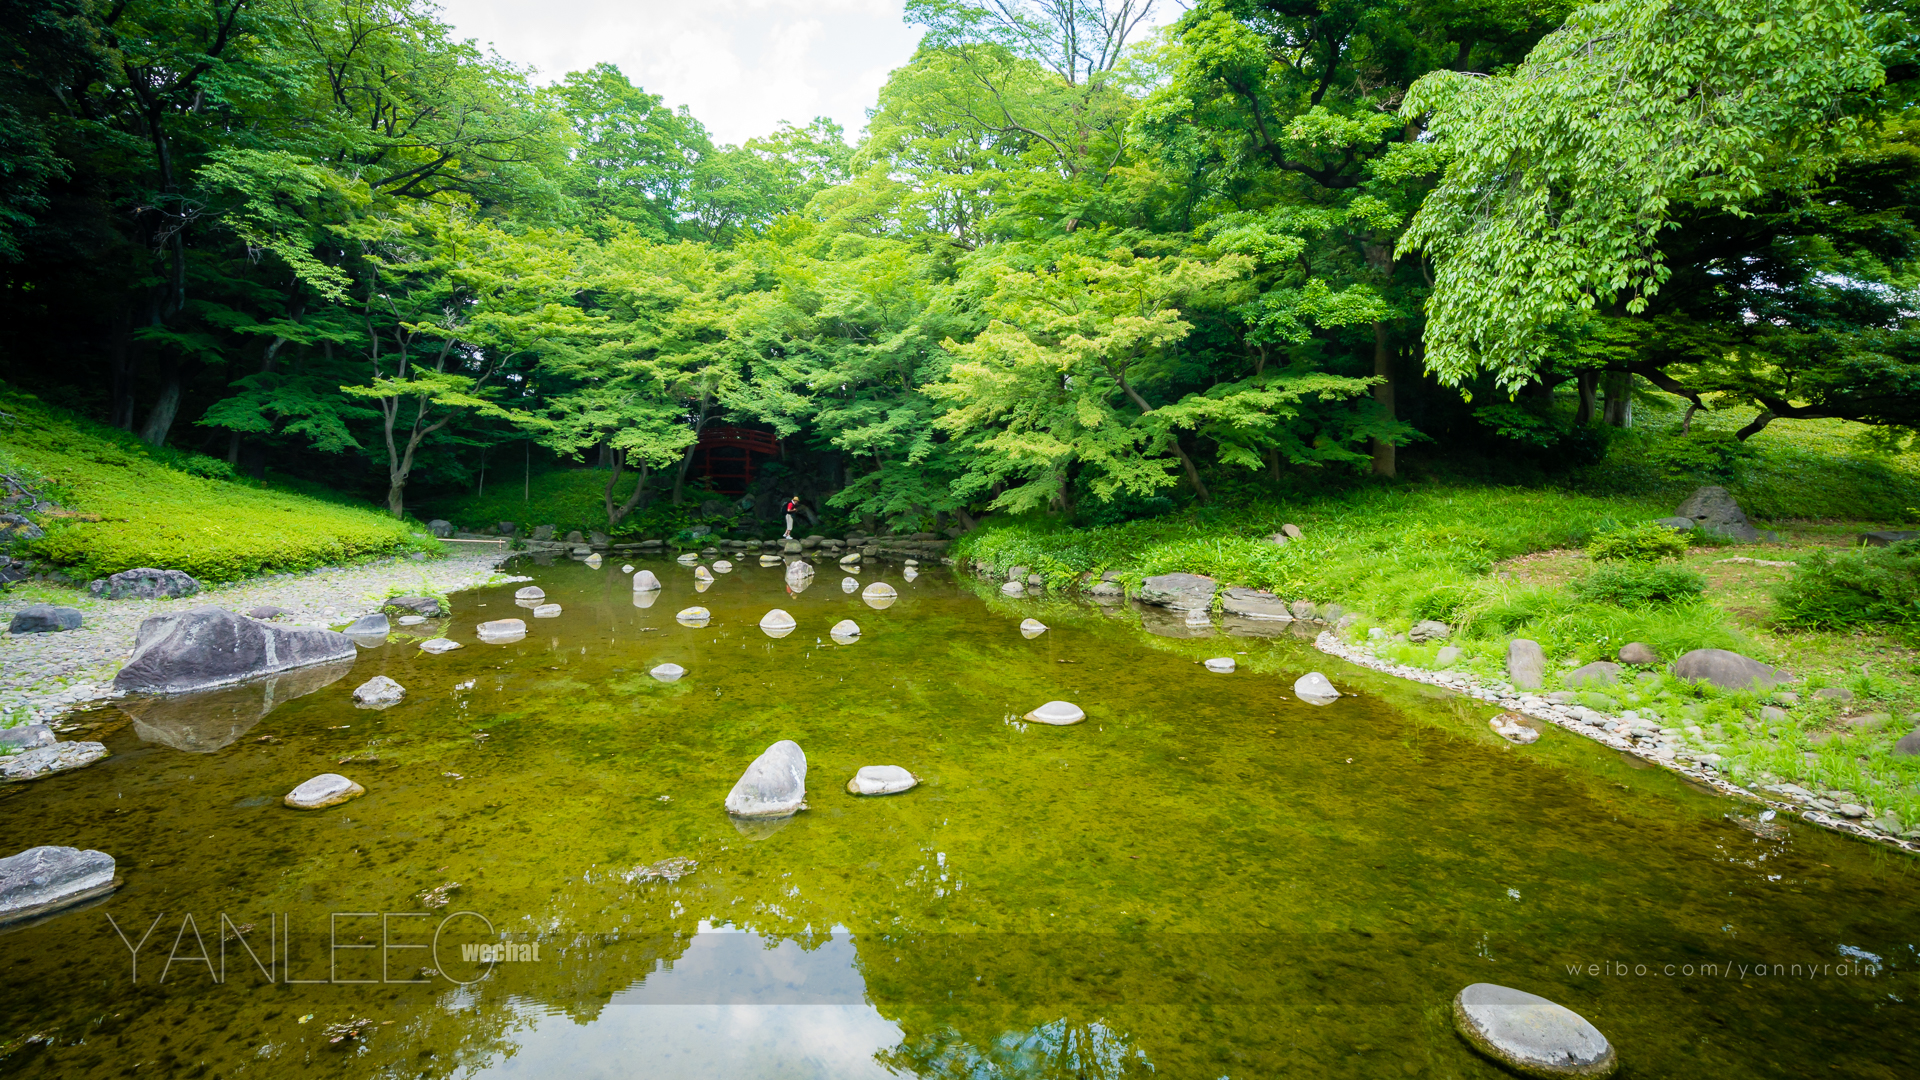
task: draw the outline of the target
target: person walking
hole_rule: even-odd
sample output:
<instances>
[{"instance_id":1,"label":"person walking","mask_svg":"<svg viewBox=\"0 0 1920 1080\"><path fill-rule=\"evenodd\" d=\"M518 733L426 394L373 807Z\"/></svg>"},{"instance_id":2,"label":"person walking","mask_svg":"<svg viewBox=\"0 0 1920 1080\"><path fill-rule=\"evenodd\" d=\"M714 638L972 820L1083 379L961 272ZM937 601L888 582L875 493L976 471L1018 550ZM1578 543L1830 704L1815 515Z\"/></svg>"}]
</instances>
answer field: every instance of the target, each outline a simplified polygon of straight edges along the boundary
<instances>
[{"instance_id":1,"label":"person walking","mask_svg":"<svg viewBox=\"0 0 1920 1080\"><path fill-rule=\"evenodd\" d=\"M800 512L800 495L794 494L785 505L785 532L782 539L792 539L794 520L795 515Z\"/></svg>"}]
</instances>

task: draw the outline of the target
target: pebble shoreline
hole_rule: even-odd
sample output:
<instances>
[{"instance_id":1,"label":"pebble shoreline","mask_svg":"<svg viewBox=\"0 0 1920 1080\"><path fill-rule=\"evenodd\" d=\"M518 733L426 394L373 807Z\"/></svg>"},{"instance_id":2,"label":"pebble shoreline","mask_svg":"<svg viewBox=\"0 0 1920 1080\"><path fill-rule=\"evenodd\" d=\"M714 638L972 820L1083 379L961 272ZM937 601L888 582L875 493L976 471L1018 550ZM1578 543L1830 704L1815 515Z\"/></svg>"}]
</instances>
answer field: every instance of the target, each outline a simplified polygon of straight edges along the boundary
<instances>
[{"instance_id":1,"label":"pebble shoreline","mask_svg":"<svg viewBox=\"0 0 1920 1080\"><path fill-rule=\"evenodd\" d=\"M1341 640L1333 631L1325 631L1316 636L1313 645L1320 651L1360 666L1404 679L1440 687L1546 722L1673 772L1720 793L1798 815L1803 821L1835 831L1920 854L1920 843L1866 828L1844 817L1835 817L1811 806L1811 792L1804 799L1794 791L1756 791L1725 778L1706 757L1715 755L1695 755L1676 740L1656 734L1644 739L1624 738L1600 725L1607 721L1627 730L1631 722L1583 706L1557 704L1536 693L1523 692L1506 683L1483 683L1464 673L1436 671L1381 660L1368 646ZM1771 788L1795 787L1778 783Z\"/></svg>"},{"instance_id":2,"label":"pebble shoreline","mask_svg":"<svg viewBox=\"0 0 1920 1080\"><path fill-rule=\"evenodd\" d=\"M499 563L510 554L502 544L458 544L443 559L420 562L395 557L346 568L329 567L301 573L264 576L205 588L195 596L173 599L108 601L78 590L56 603L81 609L85 621L79 629L54 633L0 634L0 715L13 713L21 723L53 723L63 715L119 696L112 679L132 653L135 635L142 619L210 604L243 613L254 607L272 605L286 610L280 624L327 628L375 608L377 598L392 588L446 594L494 581ZM0 621L29 604L26 599L12 595L0 601Z\"/></svg>"}]
</instances>

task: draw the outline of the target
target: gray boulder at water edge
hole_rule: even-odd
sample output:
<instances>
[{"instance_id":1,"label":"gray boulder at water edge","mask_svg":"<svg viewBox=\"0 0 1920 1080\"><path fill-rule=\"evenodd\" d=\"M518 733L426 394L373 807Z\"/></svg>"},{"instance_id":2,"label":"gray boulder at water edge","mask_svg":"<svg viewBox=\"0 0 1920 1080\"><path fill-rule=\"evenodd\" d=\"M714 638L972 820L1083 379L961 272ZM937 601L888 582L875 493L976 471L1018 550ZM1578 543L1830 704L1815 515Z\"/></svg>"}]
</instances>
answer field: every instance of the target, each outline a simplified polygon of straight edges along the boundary
<instances>
[{"instance_id":1,"label":"gray boulder at water edge","mask_svg":"<svg viewBox=\"0 0 1920 1080\"><path fill-rule=\"evenodd\" d=\"M112 600L131 598L139 599L176 598L190 596L199 592L202 587L198 581L182 571L150 568L139 568L121 572L91 583L88 590L94 595Z\"/></svg>"},{"instance_id":2,"label":"gray boulder at water edge","mask_svg":"<svg viewBox=\"0 0 1920 1080\"><path fill-rule=\"evenodd\" d=\"M1143 582L1138 597L1141 602L1181 610L1204 610L1210 608L1217 585L1214 579L1202 575L1178 573L1148 577Z\"/></svg>"},{"instance_id":3,"label":"gray boulder at water edge","mask_svg":"<svg viewBox=\"0 0 1920 1080\"><path fill-rule=\"evenodd\" d=\"M907 770L898 766L862 766L846 786L849 793L857 795L882 795L902 792L915 787L920 780Z\"/></svg>"},{"instance_id":4,"label":"gray boulder at water edge","mask_svg":"<svg viewBox=\"0 0 1920 1080\"><path fill-rule=\"evenodd\" d=\"M441 602L437 598L422 596L397 596L389 598L382 602L383 609L398 610L426 617L434 617L442 614Z\"/></svg>"},{"instance_id":5,"label":"gray boulder at water edge","mask_svg":"<svg viewBox=\"0 0 1920 1080\"><path fill-rule=\"evenodd\" d=\"M54 774L88 766L108 756L104 743L76 741L40 746L12 756L0 756L0 781L11 782L41 779Z\"/></svg>"},{"instance_id":6,"label":"gray boulder at water edge","mask_svg":"<svg viewBox=\"0 0 1920 1080\"><path fill-rule=\"evenodd\" d=\"M1506 655L1506 671L1514 686L1520 689L1540 689L1543 683L1546 664L1543 650L1539 642L1528 639L1514 639L1508 643Z\"/></svg>"},{"instance_id":7,"label":"gray boulder at water edge","mask_svg":"<svg viewBox=\"0 0 1920 1080\"><path fill-rule=\"evenodd\" d=\"M1495 984L1477 983L1463 988L1454 1000L1454 1018L1458 1031L1476 1050L1523 1075L1546 1078L1570 1077L1599 1078L1615 1075L1620 1063L1608 1039L1586 1019L1561 1005L1533 994Z\"/></svg>"},{"instance_id":8,"label":"gray boulder at water edge","mask_svg":"<svg viewBox=\"0 0 1920 1080\"><path fill-rule=\"evenodd\" d=\"M11 617L8 629L11 634L58 632L79 629L83 621L82 613L78 609L46 604L33 604L22 609Z\"/></svg>"},{"instance_id":9,"label":"gray boulder at water edge","mask_svg":"<svg viewBox=\"0 0 1920 1080\"><path fill-rule=\"evenodd\" d=\"M733 816L750 818L786 817L805 808L807 761L801 748L790 740L782 740L769 747L751 763L726 797L725 808Z\"/></svg>"},{"instance_id":10,"label":"gray boulder at water edge","mask_svg":"<svg viewBox=\"0 0 1920 1080\"><path fill-rule=\"evenodd\" d=\"M233 684L250 678L312 665L352 659L356 646L349 636L329 630L292 628L249 619L217 607L203 606L181 613L151 617L140 623L133 655L114 680L116 688L128 692L179 693Z\"/></svg>"},{"instance_id":11,"label":"gray boulder at water edge","mask_svg":"<svg viewBox=\"0 0 1920 1080\"><path fill-rule=\"evenodd\" d=\"M1293 685L1293 692L1301 701L1315 705L1327 705L1339 699L1340 693L1321 672L1309 672L1298 678Z\"/></svg>"},{"instance_id":12,"label":"gray boulder at water edge","mask_svg":"<svg viewBox=\"0 0 1920 1080\"><path fill-rule=\"evenodd\" d=\"M60 846L39 846L0 860L0 924L35 918L112 892L119 885L114 857L96 850L84 850Z\"/></svg>"},{"instance_id":13,"label":"gray boulder at water edge","mask_svg":"<svg viewBox=\"0 0 1920 1080\"><path fill-rule=\"evenodd\" d=\"M1279 621L1292 621L1292 616L1288 603L1271 592L1238 586L1227 588L1222 597L1222 609L1224 613L1246 618Z\"/></svg>"},{"instance_id":14,"label":"gray boulder at water edge","mask_svg":"<svg viewBox=\"0 0 1920 1080\"><path fill-rule=\"evenodd\" d=\"M1792 679L1786 672L1731 651L1714 649L1699 649L1684 654L1675 661L1673 671L1676 677L1693 681L1704 680L1724 690L1768 689Z\"/></svg>"},{"instance_id":15,"label":"gray boulder at water edge","mask_svg":"<svg viewBox=\"0 0 1920 1080\"><path fill-rule=\"evenodd\" d=\"M361 616L341 631L353 637L377 637L387 635L391 630L391 625L386 614L377 612Z\"/></svg>"}]
</instances>

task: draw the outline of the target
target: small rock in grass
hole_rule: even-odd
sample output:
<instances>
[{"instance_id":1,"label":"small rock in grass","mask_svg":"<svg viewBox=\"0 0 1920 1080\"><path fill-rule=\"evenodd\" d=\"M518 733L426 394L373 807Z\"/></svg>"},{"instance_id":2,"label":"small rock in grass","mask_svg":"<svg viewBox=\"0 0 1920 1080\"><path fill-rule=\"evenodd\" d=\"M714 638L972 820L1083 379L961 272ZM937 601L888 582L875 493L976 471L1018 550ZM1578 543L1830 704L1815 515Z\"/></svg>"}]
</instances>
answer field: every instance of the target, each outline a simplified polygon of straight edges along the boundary
<instances>
[{"instance_id":1,"label":"small rock in grass","mask_svg":"<svg viewBox=\"0 0 1920 1080\"><path fill-rule=\"evenodd\" d=\"M1035 619L1029 618L1022 621L1019 628L1023 636L1029 639L1036 637L1050 629L1046 625Z\"/></svg>"},{"instance_id":2,"label":"small rock in grass","mask_svg":"<svg viewBox=\"0 0 1920 1080\"><path fill-rule=\"evenodd\" d=\"M137 568L114 574L107 578L95 581L88 587L91 594L111 600L176 598L194 595L201 591L201 583L183 571L149 568Z\"/></svg>"},{"instance_id":3,"label":"small rock in grass","mask_svg":"<svg viewBox=\"0 0 1920 1080\"><path fill-rule=\"evenodd\" d=\"M1712 649L1697 649L1682 655L1674 663L1674 673L1677 677L1692 681L1704 680L1723 689L1735 690L1768 689L1791 678L1786 672L1731 651Z\"/></svg>"},{"instance_id":4,"label":"small rock in grass","mask_svg":"<svg viewBox=\"0 0 1920 1080\"><path fill-rule=\"evenodd\" d=\"M710 610L696 606L683 609L675 615L676 621L689 626L705 626L711 618Z\"/></svg>"},{"instance_id":5,"label":"small rock in grass","mask_svg":"<svg viewBox=\"0 0 1920 1080\"><path fill-rule=\"evenodd\" d=\"M555 618L561 616L563 609L561 605L554 603L537 605L530 613L536 618Z\"/></svg>"},{"instance_id":6,"label":"small rock in grass","mask_svg":"<svg viewBox=\"0 0 1920 1080\"><path fill-rule=\"evenodd\" d=\"M1895 743L1892 752L1894 756L1909 757L1920 757L1920 729L1916 729L1903 737Z\"/></svg>"},{"instance_id":7,"label":"small rock in grass","mask_svg":"<svg viewBox=\"0 0 1920 1080\"><path fill-rule=\"evenodd\" d=\"M782 740L772 745L751 763L726 798L725 807L730 814L739 817L787 817L805 808L806 757L800 747L790 740Z\"/></svg>"},{"instance_id":8,"label":"small rock in grass","mask_svg":"<svg viewBox=\"0 0 1920 1080\"><path fill-rule=\"evenodd\" d=\"M1321 672L1309 672L1297 679L1293 686L1293 692L1301 701L1315 705L1327 705L1339 699L1340 693Z\"/></svg>"},{"instance_id":9,"label":"small rock in grass","mask_svg":"<svg viewBox=\"0 0 1920 1080\"><path fill-rule=\"evenodd\" d=\"M57 846L38 846L0 860L0 924L35 918L110 893L117 887L116 864L112 856L96 850Z\"/></svg>"},{"instance_id":10,"label":"small rock in grass","mask_svg":"<svg viewBox=\"0 0 1920 1080\"><path fill-rule=\"evenodd\" d=\"M1812 691L1811 697L1816 700L1829 700L1845 704L1851 702L1855 696L1850 689L1838 687L1825 687Z\"/></svg>"},{"instance_id":11,"label":"small rock in grass","mask_svg":"<svg viewBox=\"0 0 1920 1080\"><path fill-rule=\"evenodd\" d=\"M1464 652L1459 647L1451 646L1446 646L1437 651L1435 658L1435 663L1442 668L1450 666L1458 661Z\"/></svg>"},{"instance_id":12,"label":"small rock in grass","mask_svg":"<svg viewBox=\"0 0 1920 1080\"><path fill-rule=\"evenodd\" d=\"M1291 523L1283 524L1281 531L1285 535L1294 539L1299 539L1302 535L1302 530L1296 525Z\"/></svg>"},{"instance_id":13,"label":"small rock in grass","mask_svg":"<svg viewBox=\"0 0 1920 1080\"><path fill-rule=\"evenodd\" d=\"M1583 1017L1547 999L1520 990L1478 982L1461 989L1454 1002L1454 1017L1458 1030L1471 1045L1490 1058L1527 1076L1600 1078L1612 1076L1619 1068L1618 1057L1606 1037Z\"/></svg>"},{"instance_id":14,"label":"small rock in grass","mask_svg":"<svg viewBox=\"0 0 1920 1080\"><path fill-rule=\"evenodd\" d=\"M685 675L685 669L679 665L672 663L663 663L649 670L649 675L660 682L669 683L676 681Z\"/></svg>"},{"instance_id":15,"label":"small rock in grass","mask_svg":"<svg viewBox=\"0 0 1920 1080\"><path fill-rule=\"evenodd\" d=\"M1578 668L1568 673L1563 680L1566 685L1572 687L1595 687L1618 684L1622 669L1619 665L1605 661L1597 661Z\"/></svg>"},{"instance_id":16,"label":"small rock in grass","mask_svg":"<svg viewBox=\"0 0 1920 1080\"><path fill-rule=\"evenodd\" d=\"M313 777L301 784L283 798L285 805L297 809L307 810L324 808L342 803L365 793L365 789L357 783L339 774L327 773Z\"/></svg>"},{"instance_id":17,"label":"small rock in grass","mask_svg":"<svg viewBox=\"0 0 1920 1080\"><path fill-rule=\"evenodd\" d=\"M382 675L373 678L355 689L352 696L354 703L360 708L384 709L399 703L404 697L406 689L389 677Z\"/></svg>"},{"instance_id":18,"label":"small rock in grass","mask_svg":"<svg viewBox=\"0 0 1920 1080\"><path fill-rule=\"evenodd\" d=\"M1616 657L1621 664L1640 666L1660 663L1658 653L1649 645L1639 642L1631 642L1621 647Z\"/></svg>"},{"instance_id":19,"label":"small rock in grass","mask_svg":"<svg viewBox=\"0 0 1920 1080\"><path fill-rule=\"evenodd\" d=\"M1759 715L1761 720L1770 723L1778 723L1787 721L1789 717L1787 711L1776 706L1769 705L1761 708Z\"/></svg>"},{"instance_id":20,"label":"small rock in grass","mask_svg":"<svg viewBox=\"0 0 1920 1080\"><path fill-rule=\"evenodd\" d=\"M516 600L537 600L544 599L545 595L544 590L537 586L530 585L520 588L515 595Z\"/></svg>"},{"instance_id":21,"label":"small rock in grass","mask_svg":"<svg viewBox=\"0 0 1920 1080\"><path fill-rule=\"evenodd\" d=\"M1507 644L1506 669L1510 680L1520 689L1538 689L1542 686L1545 668L1544 651L1538 642L1528 639L1514 639Z\"/></svg>"},{"instance_id":22,"label":"small rock in grass","mask_svg":"<svg viewBox=\"0 0 1920 1080\"><path fill-rule=\"evenodd\" d=\"M632 589L637 592L644 591L658 591L662 588L661 583L655 574L649 570L640 570L634 573L632 580Z\"/></svg>"},{"instance_id":23,"label":"small rock in grass","mask_svg":"<svg viewBox=\"0 0 1920 1080\"><path fill-rule=\"evenodd\" d=\"M1430 641L1444 640L1450 636L1451 628L1444 623L1436 620L1423 620L1414 624L1408 631L1408 641L1415 643L1422 643Z\"/></svg>"},{"instance_id":24,"label":"small rock in grass","mask_svg":"<svg viewBox=\"0 0 1920 1080\"><path fill-rule=\"evenodd\" d=\"M1204 665L1207 670L1214 673L1233 673L1236 666L1235 660L1231 657L1219 657L1205 660Z\"/></svg>"},{"instance_id":25,"label":"small rock in grass","mask_svg":"<svg viewBox=\"0 0 1920 1080\"><path fill-rule=\"evenodd\" d=\"M884 795L906 791L917 785L919 779L905 769L897 766L862 766L846 786L849 793L857 795Z\"/></svg>"},{"instance_id":26,"label":"small rock in grass","mask_svg":"<svg viewBox=\"0 0 1920 1080\"><path fill-rule=\"evenodd\" d=\"M1077 724L1085 719L1086 714L1079 706L1063 701L1051 701L1033 710L1025 715L1024 719L1030 722L1058 726Z\"/></svg>"},{"instance_id":27,"label":"small rock in grass","mask_svg":"<svg viewBox=\"0 0 1920 1080\"><path fill-rule=\"evenodd\" d=\"M463 647L460 643L444 638L434 638L421 643L420 650L432 654L440 654L452 651Z\"/></svg>"},{"instance_id":28,"label":"small rock in grass","mask_svg":"<svg viewBox=\"0 0 1920 1080\"><path fill-rule=\"evenodd\" d=\"M842 620L831 628L829 632L831 638L835 641L842 644L849 644L858 640L861 635L861 628L851 620Z\"/></svg>"}]
</instances>

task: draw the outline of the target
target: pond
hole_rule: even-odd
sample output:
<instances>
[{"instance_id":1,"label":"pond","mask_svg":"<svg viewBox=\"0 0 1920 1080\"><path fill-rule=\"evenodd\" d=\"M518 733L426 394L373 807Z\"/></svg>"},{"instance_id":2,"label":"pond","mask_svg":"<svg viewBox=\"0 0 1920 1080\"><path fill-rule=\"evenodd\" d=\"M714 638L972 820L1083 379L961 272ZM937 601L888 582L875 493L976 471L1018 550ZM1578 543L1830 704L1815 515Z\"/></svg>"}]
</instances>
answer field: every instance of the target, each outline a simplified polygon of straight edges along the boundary
<instances>
[{"instance_id":1,"label":"pond","mask_svg":"<svg viewBox=\"0 0 1920 1080\"><path fill-rule=\"evenodd\" d=\"M616 561L598 570L573 561L518 565L563 612L535 620L506 585L455 596L452 617L420 627L466 644L435 657L401 634L360 653L350 673L87 716L114 755L94 767L0 792L10 849L62 843L116 855L126 884L103 903L0 933L0 1073L32 1077L1274 1077L1500 1077L1453 1033L1449 1003L1465 983L1500 982L1561 1001L1607 1033L1633 1077L1912 1075L1920 885L1913 859L1786 820L1761 826L1754 810L1557 729L1521 748L1491 734L1484 705L1347 666L1273 624L1188 628L1127 606L1013 598L935 567L909 582L895 565L859 574L900 590L891 607L871 608L830 565L796 595L777 568L741 565L699 593L690 567L648 560L666 587L642 607ZM781 738L806 750L809 808L781 825L734 823L721 802L753 757ZM322 812L291 811L279 798L308 776L337 770L368 794ZM899 764L923 779L915 790L877 798L845 793L857 768ZM382 712L354 708L351 689L379 673L408 688L404 702ZM1352 695L1320 708L1293 699L1292 681L1318 669ZM1018 717L1053 698L1079 703L1089 719L1071 728L1024 724ZM523 640L485 645L474 625L503 616L527 619ZM780 639L756 625L775 606L799 623ZM835 645L827 627L849 617L864 630L856 644ZM713 612L707 627L681 626L674 613L697 603ZM1198 661L1233 655L1238 671L1213 675ZM671 684L647 675L665 661L687 669ZM1030 616L1051 628L1029 639L1017 627ZM504 963L473 950L503 942Z\"/></svg>"}]
</instances>

